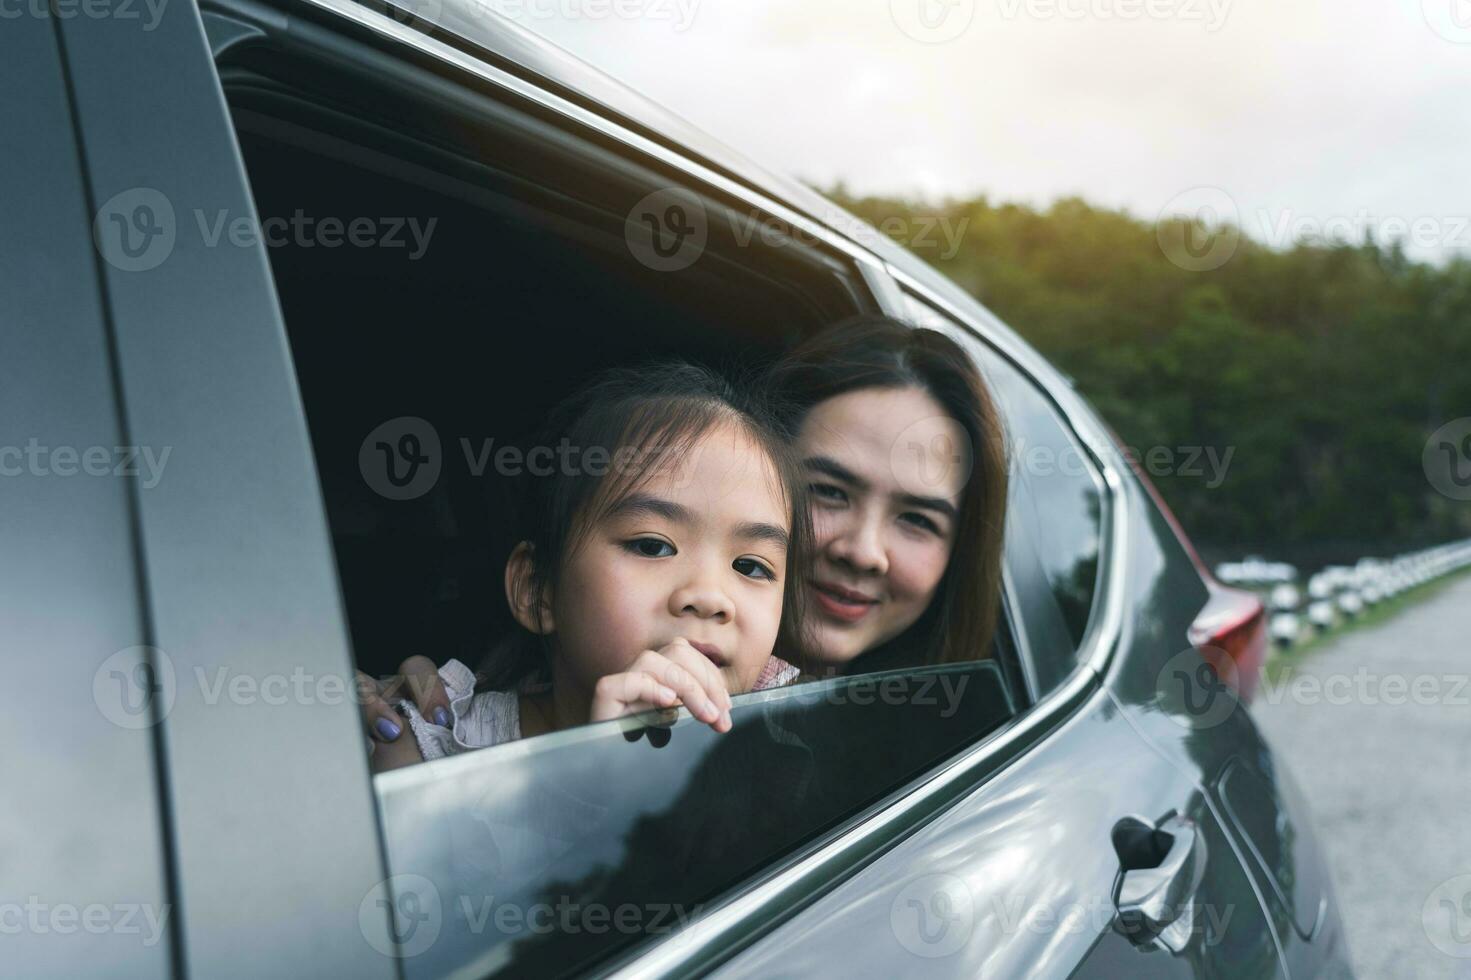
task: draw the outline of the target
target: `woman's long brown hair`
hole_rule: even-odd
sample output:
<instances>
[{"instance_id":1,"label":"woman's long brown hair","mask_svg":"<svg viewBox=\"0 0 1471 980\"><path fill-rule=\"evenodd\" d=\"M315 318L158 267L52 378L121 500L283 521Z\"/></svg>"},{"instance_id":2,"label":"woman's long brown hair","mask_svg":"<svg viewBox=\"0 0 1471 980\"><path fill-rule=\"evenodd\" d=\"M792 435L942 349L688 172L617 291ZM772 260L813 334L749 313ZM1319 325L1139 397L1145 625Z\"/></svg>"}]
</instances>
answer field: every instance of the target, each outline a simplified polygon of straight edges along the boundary
<instances>
[{"instance_id":1,"label":"woman's long brown hair","mask_svg":"<svg viewBox=\"0 0 1471 980\"><path fill-rule=\"evenodd\" d=\"M932 396L968 434L973 454L971 477L964 486L955 541L946 570L931 605L904 636L918 646L919 660L930 665L981 659L989 654L999 612L1002 550L1008 478L1004 432L995 403L974 362L955 341L936 331L882 316L864 315L828 327L797 346L773 366L768 378L779 401L790 407L788 434L794 440L810 410L828 399L859 390L917 388Z\"/></svg>"}]
</instances>

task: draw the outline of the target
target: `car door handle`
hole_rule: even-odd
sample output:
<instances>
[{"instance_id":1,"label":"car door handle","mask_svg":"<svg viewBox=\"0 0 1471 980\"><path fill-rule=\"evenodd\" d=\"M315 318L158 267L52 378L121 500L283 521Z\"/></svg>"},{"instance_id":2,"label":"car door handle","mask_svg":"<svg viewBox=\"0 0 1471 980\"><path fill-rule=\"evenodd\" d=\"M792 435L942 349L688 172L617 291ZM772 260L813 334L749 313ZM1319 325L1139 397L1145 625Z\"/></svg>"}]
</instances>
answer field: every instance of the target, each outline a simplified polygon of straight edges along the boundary
<instances>
[{"instance_id":1,"label":"car door handle","mask_svg":"<svg viewBox=\"0 0 1471 980\"><path fill-rule=\"evenodd\" d=\"M1127 818L1114 827L1114 842L1122 865L1115 893L1116 927L1138 945L1157 942L1176 953L1184 949L1194 928L1196 897L1207 863L1207 848L1196 822L1174 813L1152 828L1136 818Z\"/></svg>"}]
</instances>

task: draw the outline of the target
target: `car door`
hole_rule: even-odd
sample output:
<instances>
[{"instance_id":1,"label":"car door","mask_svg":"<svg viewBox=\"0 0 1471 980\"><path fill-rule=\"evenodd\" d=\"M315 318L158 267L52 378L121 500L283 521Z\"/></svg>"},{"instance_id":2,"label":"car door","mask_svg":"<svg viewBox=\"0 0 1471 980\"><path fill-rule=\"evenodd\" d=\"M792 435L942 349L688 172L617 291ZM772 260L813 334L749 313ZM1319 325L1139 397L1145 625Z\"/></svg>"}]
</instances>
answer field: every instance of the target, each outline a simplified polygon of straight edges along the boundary
<instances>
[{"instance_id":1,"label":"car door","mask_svg":"<svg viewBox=\"0 0 1471 980\"><path fill-rule=\"evenodd\" d=\"M0 718L5 790L0 795L0 948L6 975L33 977L168 977L177 955L178 919L163 828L165 779L151 726L150 665L133 520L135 482L125 447L133 441L122 422L83 181L82 158L70 120L65 60L50 18L18 15L0 31L0 76L12 97L0 102L0 214L9 233L0 275L0 594L0 650L11 695Z\"/></svg>"},{"instance_id":2,"label":"car door","mask_svg":"<svg viewBox=\"0 0 1471 980\"><path fill-rule=\"evenodd\" d=\"M971 350L1002 404L1013 446L1050 447L1050 454L1024 452L1014 460L1007 547L1012 588L1021 591L1023 645L1039 699L1017 728L956 761L942 778L967 785L958 798L933 804L917 795L908 805L928 809L923 822L882 856L727 962L718 976L804 975L833 966L883 976L1223 977L1284 975L1276 930L1207 789L1210 773L1157 751L1140 734L1109 678L1144 668L1153 691L1155 663L1189 647L1185 632L1206 596L1179 545L1156 535L1149 504L1123 480L1111 479L1102 497L1094 605L1082 642L1073 647L1067 614L1069 582L1048 576L1091 549L1070 538L1087 533L1087 493L1038 483L1070 481L1076 488L1098 464L1070 431L1048 390L1014 362L932 308L909 304L904 313L957 336ZM1046 679L1067 659L1075 667L1049 689ZM1074 494L1083 514L1063 513ZM1065 473L1062 454L1076 453ZM1197 729L1195 740L1220 737Z\"/></svg>"},{"instance_id":3,"label":"car door","mask_svg":"<svg viewBox=\"0 0 1471 980\"><path fill-rule=\"evenodd\" d=\"M109 632L149 646L155 675L150 735L156 740L163 793L158 822L137 832L139 861L155 840L167 849L177 973L219 977L319 972L354 977L391 976L395 968L370 945L387 934L387 914L370 903L383 864L351 682L353 676L319 492L276 299L236 143L196 4L177 0L145 29L136 19L85 16L47 20L55 32L70 101L49 120L54 133L75 132L85 169L78 174L68 219L95 233L95 255L73 255L66 268L99 276L110 335L77 344L78 365L107 351L126 440L168 455L151 485L137 482L131 513L108 533L131 527L145 593L137 624L121 623ZM101 806L88 819L105 824L120 813ZM52 311L50 329L83 329ZM324 798L358 803L338 809L319 805Z\"/></svg>"}]
</instances>

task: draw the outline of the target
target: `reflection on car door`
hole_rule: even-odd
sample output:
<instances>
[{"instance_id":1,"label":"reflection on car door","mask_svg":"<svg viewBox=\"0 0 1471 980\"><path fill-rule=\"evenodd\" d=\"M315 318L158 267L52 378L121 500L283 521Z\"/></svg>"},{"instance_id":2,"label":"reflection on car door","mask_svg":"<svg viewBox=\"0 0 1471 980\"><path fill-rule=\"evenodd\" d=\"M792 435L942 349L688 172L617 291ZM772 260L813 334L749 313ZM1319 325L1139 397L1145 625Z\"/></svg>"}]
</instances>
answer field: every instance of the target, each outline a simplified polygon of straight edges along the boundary
<instances>
[{"instance_id":1,"label":"reflection on car door","mask_svg":"<svg viewBox=\"0 0 1471 980\"><path fill-rule=\"evenodd\" d=\"M837 957L876 976L1181 977L1238 976L1268 977L1281 974L1275 941L1250 882L1193 782L1148 747L1104 695L1094 693L1084 710L948 812L725 966L722 977L817 974ZM1116 889L1121 869L1112 834L1121 820L1160 821L1173 812L1193 822L1204 864L1193 896L1192 924L1175 938L1179 953L1149 942L1139 947L1116 929Z\"/></svg>"}]
</instances>

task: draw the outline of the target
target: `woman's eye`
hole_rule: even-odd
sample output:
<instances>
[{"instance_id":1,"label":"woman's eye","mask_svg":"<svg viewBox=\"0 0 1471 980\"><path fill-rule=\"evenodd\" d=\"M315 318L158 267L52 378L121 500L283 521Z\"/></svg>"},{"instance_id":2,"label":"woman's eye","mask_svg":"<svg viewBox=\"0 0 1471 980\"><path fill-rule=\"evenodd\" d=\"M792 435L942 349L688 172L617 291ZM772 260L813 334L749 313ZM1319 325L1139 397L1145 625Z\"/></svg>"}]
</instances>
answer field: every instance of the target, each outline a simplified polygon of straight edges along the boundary
<instances>
[{"instance_id":1,"label":"woman's eye","mask_svg":"<svg viewBox=\"0 0 1471 980\"><path fill-rule=\"evenodd\" d=\"M640 538L625 543L625 548L641 556L652 558L669 557L675 554L674 547L667 542L660 539L650 538Z\"/></svg>"},{"instance_id":2,"label":"woman's eye","mask_svg":"<svg viewBox=\"0 0 1471 980\"><path fill-rule=\"evenodd\" d=\"M905 521L921 529L929 531L935 534L941 534L941 529L931 518L919 513L910 512L902 515L900 519Z\"/></svg>"},{"instance_id":3,"label":"woman's eye","mask_svg":"<svg viewBox=\"0 0 1471 980\"><path fill-rule=\"evenodd\" d=\"M844 502L848 499L846 493L839 487L829 484L811 484L809 490L814 497L831 502Z\"/></svg>"},{"instance_id":4,"label":"woman's eye","mask_svg":"<svg viewBox=\"0 0 1471 980\"><path fill-rule=\"evenodd\" d=\"M734 569L743 576L760 579L775 580L776 576L764 563L752 558L739 558L733 564Z\"/></svg>"}]
</instances>

